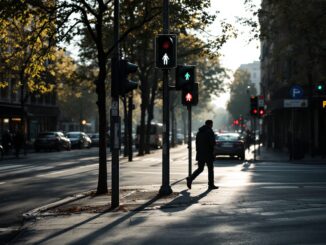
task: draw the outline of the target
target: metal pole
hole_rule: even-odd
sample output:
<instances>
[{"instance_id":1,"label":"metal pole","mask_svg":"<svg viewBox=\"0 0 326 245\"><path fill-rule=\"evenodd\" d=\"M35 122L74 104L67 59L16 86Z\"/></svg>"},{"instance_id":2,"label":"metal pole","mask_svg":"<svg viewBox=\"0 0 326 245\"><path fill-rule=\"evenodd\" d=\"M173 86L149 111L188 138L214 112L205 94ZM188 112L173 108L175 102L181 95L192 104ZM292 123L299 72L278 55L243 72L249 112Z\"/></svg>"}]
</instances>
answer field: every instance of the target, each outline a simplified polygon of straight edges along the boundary
<instances>
[{"instance_id":1,"label":"metal pole","mask_svg":"<svg viewBox=\"0 0 326 245\"><path fill-rule=\"evenodd\" d=\"M169 89L168 70L163 70L163 139L162 162L163 160L162 167L162 185L159 191L159 195L168 195L172 193L172 190L170 184L170 178L169 174L170 170L170 165L169 161L170 156L169 151L170 147L169 140L169 133L170 129L169 120ZM169 0L163 0L163 33L168 35L169 31Z\"/></svg>"},{"instance_id":2,"label":"metal pole","mask_svg":"<svg viewBox=\"0 0 326 245\"><path fill-rule=\"evenodd\" d=\"M253 120L254 128L254 161L256 161L256 119L254 116Z\"/></svg>"},{"instance_id":3,"label":"metal pole","mask_svg":"<svg viewBox=\"0 0 326 245\"><path fill-rule=\"evenodd\" d=\"M192 124L191 108L193 107L189 106L188 106L188 163L189 161L188 170L188 177L190 177L192 173L192 140L191 138Z\"/></svg>"},{"instance_id":4,"label":"metal pole","mask_svg":"<svg viewBox=\"0 0 326 245\"><path fill-rule=\"evenodd\" d=\"M119 160L120 138L120 128L119 105L119 96L112 97L111 111L110 116L111 116L110 129L110 135L113 139L111 142L112 159L111 170L111 177L112 181L111 192L112 192L111 197L111 208L115 208L119 206ZM112 62L116 62L119 58L119 42L118 44L119 36L119 0L114 0L114 37L115 47ZM116 71L116 72L118 76L118 71Z\"/></svg>"},{"instance_id":5,"label":"metal pole","mask_svg":"<svg viewBox=\"0 0 326 245\"><path fill-rule=\"evenodd\" d=\"M133 155L132 144L133 146L132 129L132 120L133 102L133 95L132 93L130 97L129 95L128 108L128 140L128 160L131 161L132 161Z\"/></svg>"}]
</instances>

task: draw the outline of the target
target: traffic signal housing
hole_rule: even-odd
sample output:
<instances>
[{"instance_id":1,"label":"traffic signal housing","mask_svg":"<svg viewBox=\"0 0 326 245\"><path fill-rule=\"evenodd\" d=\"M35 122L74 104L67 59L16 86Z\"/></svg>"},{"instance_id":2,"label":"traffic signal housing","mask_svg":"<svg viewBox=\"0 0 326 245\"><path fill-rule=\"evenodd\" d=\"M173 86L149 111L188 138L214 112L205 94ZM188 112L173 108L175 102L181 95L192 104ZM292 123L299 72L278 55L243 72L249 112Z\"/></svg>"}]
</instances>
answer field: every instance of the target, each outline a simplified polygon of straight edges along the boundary
<instances>
[{"instance_id":1,"label":"traffic signal housing","mask_svg":"<svg viewBox=\"0 0 326 245\"><path fill-rule=\"evenodd\" d=\"M156 37L155 46L155 63L157 68L164 69L168 69L175 68L177 63L177 40L176 35L172 34L161 34Z\"/></svg>"},{"instance_id":2,"label":"traffic signal housing","mask_svg":"<svg viewBox=\"0 0 326 245\"><path fill-rule=\"evenodd\" d=\"M128 79L129 74L133 74L137 72L138 66L135 64L131 63L127 60L123 59L114 59L116 60L112 60L112 85L111 92L112 96L123 96L138 87L138 82L134 81Z\"/></svg>"},{"instance_id":3,"label":"traffic signal housing","mask_svg":"<svg viewBox=\"0 0 326 245\"><path fill-rule=\"evenodd\" d=\"M253 116L258 116L258 97L256 96L251 96L250 99L250 114Z\"/></svg>"},{"instance_id":4,"label":"traffic signal housing","mask_svg":"<svg viewBox=\"0 0 326 245\"><path fill-rule=\"evenodd\" d=\"M189 65L178 65L176 69L176 74L175 78L176 80L175 85L175 89L178 90L182 90L184 87L188 85L192 86L195 82L195 75L196 77L195 70L195 66Z\"/></svg>"},{"instance_id":5,"label":"traffic signal housing","mask_svg":"<svg viewBox=\"0 0 326 245\"><path fill-rule=\"evenodd\" d=\"M193 83L190 87L190 85L183 87L182 92L182 104L186 106L194 106L198 104L198 83Z\"/></svg>"}]
</instances>

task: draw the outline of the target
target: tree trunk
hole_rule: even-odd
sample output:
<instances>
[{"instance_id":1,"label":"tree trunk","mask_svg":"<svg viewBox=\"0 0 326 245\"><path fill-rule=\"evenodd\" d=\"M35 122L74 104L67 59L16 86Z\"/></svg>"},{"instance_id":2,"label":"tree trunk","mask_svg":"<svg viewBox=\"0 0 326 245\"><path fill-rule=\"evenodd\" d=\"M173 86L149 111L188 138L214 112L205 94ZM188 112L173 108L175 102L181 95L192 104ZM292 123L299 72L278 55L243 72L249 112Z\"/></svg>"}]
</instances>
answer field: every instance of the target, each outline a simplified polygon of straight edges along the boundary
<instances>
[{"instance_id":1,"label":"tree trunk","mask_svg":"<svg viewBox=\"0 0 326 245\"><path fill-rule=\"evenodd\" d=\"M142 75L141 79L141 83L142 91L141 97L142 101L141 106L141 118L140 127L139 138L140 136L139 145L139 150L138 155L144 155L145 145L145 134L149 132L146 132L145 127L146 110L148 106L149 94L148 84L148 80L144 77Z\"/></svg>"},{"instance_id":2,"label":"tree trunk","mask_svg":"<svg viewBox=\"0 0 326 245\"><path fill-rule=\"evenodd\" d=\"M123 100L124 117L124 136L123 140L124 144L124 157L128 156L128 144L129 140L128 135L129 135L128 124L128 119L127 102L126 97L124 97Z\"/></svg>"},{"instance_id":3,"label":"tree trunk","mask_svg":"<svg viewBox=\"0 0 326 245\"><path fill-rule=\"evenodd\" d=\"M98 95L98 101L97 101L99 116L99 172L98 179L97 194L103 194L108 192L107 183L107 171L106 146L107 148L106 139L107 129L106 106L106 95L105 80L107 72L105 58L103 53L99 52L99 64L100 72L99 70L98 80L95 81L96 87L96 91Z\"/></svg>"}]
</instances>

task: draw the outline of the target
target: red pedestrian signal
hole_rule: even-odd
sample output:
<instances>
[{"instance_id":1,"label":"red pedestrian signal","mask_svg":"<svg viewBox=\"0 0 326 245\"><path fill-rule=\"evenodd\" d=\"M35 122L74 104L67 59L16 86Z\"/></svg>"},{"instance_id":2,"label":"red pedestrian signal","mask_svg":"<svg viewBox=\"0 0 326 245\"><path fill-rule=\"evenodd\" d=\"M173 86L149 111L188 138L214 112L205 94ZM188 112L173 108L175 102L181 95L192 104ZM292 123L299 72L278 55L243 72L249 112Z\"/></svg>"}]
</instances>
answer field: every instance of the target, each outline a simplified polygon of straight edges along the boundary
<instances>
[{"instance_id":1,"label":"red pedestrian signal","mask_svg":"<svg viewBox=\"0 0 326 245\"><path fill-rule=\"evenodd\" d=\"M186 102L187 102L191 103L192 101L193 96L192 95L191 93L187 93L185 96L185 98Z\"/></svg>"},{"instance_id":2,"label":"red pedestrian signal","mask_svg":"<svg viewBox=\"0 0 326 245\"><path fill-rule=\"evenodd\" d=\"M186 86L182 91L182 104L188 106L193 106L198 104L198 83L193 83L193 85L191 86Z\"/></svg>"},{"instance_id":3,"label":"red pedestrian signal","mask_svg":"<svg viewBox=\"0 0 326 245\"><path fill-rule=\"evenodd\" d=\"M177 41L176 35L170 34L161 34L156 37L155 48L155 63L157 68L164 69L169 69L174 68L176 67L177 59L176 51Z\"/></svg>"}]
</instances>

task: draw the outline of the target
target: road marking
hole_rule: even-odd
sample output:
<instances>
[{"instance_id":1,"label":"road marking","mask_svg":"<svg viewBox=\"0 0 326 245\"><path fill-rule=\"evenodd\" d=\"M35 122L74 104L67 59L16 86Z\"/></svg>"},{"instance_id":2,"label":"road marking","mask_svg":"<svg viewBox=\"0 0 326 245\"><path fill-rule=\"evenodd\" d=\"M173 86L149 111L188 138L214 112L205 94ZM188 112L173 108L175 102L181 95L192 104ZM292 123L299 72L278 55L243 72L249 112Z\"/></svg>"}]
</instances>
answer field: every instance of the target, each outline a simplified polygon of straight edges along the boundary
<instances>
[{"instance_id":1,"label":"road marking","mask_svg":"<svg viewBox=\"0 0 326 245\"><path fill-rule=\"evenodd\" d=\"M7 183L5 182L0 182L0 185Z\"/></svg>"},{"instance_id":2,"label":"road marking","mask_svg":"<svg viewBox=\"0 0 326 245\"><path fill-rule=\"evenodd\" d=\"M74 168L68 169L57 171L56 171L49 173L38 175L35 177L44 177L58 174L62 174L62 173L70 171L68 172L70 172L85 168L89 168L91 167L98 166L98 164L90 164L92 165L87 165Z\"/></svg>"}]
</instances>

